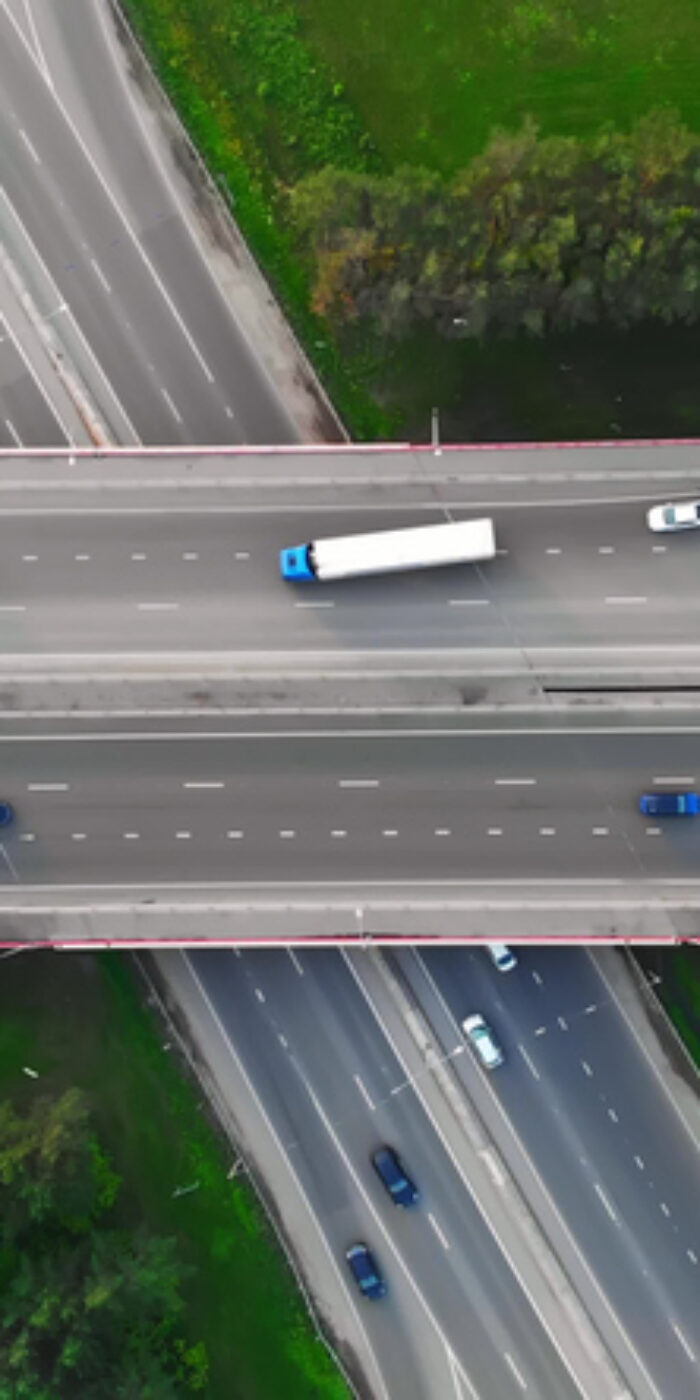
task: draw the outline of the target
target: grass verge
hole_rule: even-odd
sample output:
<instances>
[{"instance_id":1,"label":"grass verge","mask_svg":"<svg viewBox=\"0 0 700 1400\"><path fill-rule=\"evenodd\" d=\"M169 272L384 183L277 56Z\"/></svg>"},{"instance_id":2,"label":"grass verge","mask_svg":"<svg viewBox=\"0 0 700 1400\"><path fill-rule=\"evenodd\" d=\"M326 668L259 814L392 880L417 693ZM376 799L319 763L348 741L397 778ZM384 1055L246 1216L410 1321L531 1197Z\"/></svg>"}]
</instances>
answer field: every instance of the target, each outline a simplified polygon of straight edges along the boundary
<instances>
[{"instance_id":1,"label":"grass verge","mask_svg":"<svg viewBox=\"0 0 700 1400\"><path fill-rule=\"evenodd\" d=\"M144 1007L133 969L123 955L81 956L36 952L5 959L0 980L0 1098L10 1097L22 1110L37 1093L58 1093L75 1084L88 1094L99 1134L124 1181L117 1208L126 1226L145 1220L156 1234L176 1236L181 1256L196 1272L183 1286L188 1336L205 1343L210 1363L209 1397L218 1400L347 1400L349 1390L314 1331L255 1194L245 1179L228 1180L226 1153L198 1108L196 1093L163 1049L158 1026ZM21 1073L24 1065L39 1071L37 1081ZM196 1184L196 1189L173 1198L173 1191Z\"/></svg>"},{"instance_id":2,"label":"grass verge","mask_svg":"<svg viewBox=\"0 0 700 1400\"><path fill-rule=\"evenodd\" d=\"M696 1065L700 1068L700 948L696 945L676 948L648 948L639 947L634 950L637 961L648 974L654 974L653 989L684 1042Z\"/></svg>"}]
</instances>

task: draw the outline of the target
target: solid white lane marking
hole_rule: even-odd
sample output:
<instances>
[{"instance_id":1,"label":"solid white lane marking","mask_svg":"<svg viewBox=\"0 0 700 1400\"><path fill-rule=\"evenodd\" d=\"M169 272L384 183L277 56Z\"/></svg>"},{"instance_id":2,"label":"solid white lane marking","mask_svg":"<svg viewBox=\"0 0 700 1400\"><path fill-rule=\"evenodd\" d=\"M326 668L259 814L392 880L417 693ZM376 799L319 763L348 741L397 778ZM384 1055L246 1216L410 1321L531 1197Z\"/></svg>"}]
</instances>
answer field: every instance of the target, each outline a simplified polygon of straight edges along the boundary
<instances>
[{"instance_id":1,"label":"solid white lane marking","mask_svg":"<svg viewBox=\"0 0 700 1400\"><path fill-rule=\"evenodd\" d=\"M28 783L28 791L41 791L45 792L62 791L66 791L70 788L68 783L52 783Z\"/></svg>"},{"instance_id":2,"label":"solid white lane marking","mask_svg":"<svg viewBox=\"0 0 700 1400\"><path fill-rule=\"evenodd\" d=\"M617 1223L617 1217L612 1206L606 1196L602 1188L599 1183L595 1183L594 1187L595 1191L609 1216L614 1223Z\"/></svg>"},{"instance_id":3,"label":"solid white lane marking","mask_svg":"<svg viewBox=\"0 0 700 1400\"><path fill-rule=\"evenodd\" d=\"M450 1243L432 1212L428 1212L427 1217L430 1224L442 1246L446 1251L450 1249Z\"/></svg>"},{"instance_id":4,"label":"solid white lane marking","mask_svg":"<svg viewBox=\"0 0 700 1400\"><path fill-rule=\"evenodd\" d=\"M694 776L659 776L652 779L653 784L663 785L667 785L677 784L681 785L694 784L695 780Z\"/></svg>"},{"instance_id":5,"label":"solid white lane marking","mask_svg":"<svg viewBox=\"0 0 700 1400\"><path fill-rule=\"evenodd\" d=\"M233 829L227 831L227 837L230 839L241 839L243 836L243 831L239 829Z\"/></svg>"},{"instance_id":6,"label":"solid white lane marking","mask_svg":"<svg viewBox=\"0 0 700 1400\"><path fill-rule=\"evenodd\" d=\"M593 1076L593 1072L590 1065L587 1061L583 1060L582 1059L581 1064L583 1069L588 1078Z\"/></svg>"},{"instance_id":7,"label":"solid white lane marking","mask_svg":"<svg viewBox=\"0 0 700 1400\"><path fill-rule=\"evenodd\" d=\"M148 611L157 611L174 610L178 609L179 604L172 602L141 602L137 603L137 610Z\"/></svg>"},{"instance_id":8,"label":"solid white lane marking","mask_svg":"<svg viewBox=\"0 0 700 1400\"><path fill-rule=\"evenodd\" d=\"M184 781L182 786L186 789L195 790L221 789L225 786L223 781Z\"/></svg>"},{"instance_id":9,"label":"solid white lane marking","mask_svg":"<svg viewBox=\"0 0 700 1400\"><path fill-rule=\"evenodd\" d=\"M464 599L457 598L448 600L450 606L485 606L490 605L490 600L481 598L477 599Z\"/></svg>"},{"instance_id":10,"label":"solid white lane marking","mask_svg":"<svg viewBox=\"0 0 700 1400\"><path fill-rule=\"evenodd\" d=\"M375 1111L375 1105L364 1083L358 1074L354 1074L353 1079L371 1111Z\"/></svg>"},{"instance_id":11,"label":"solid white lane marking","mask_svg":"<svg viewBox=\"0 0 700 1400\"><path fill-rule=\"evenodd\" d=\"M502 836L503 832L503 829L499 827L489 827L486 833L490 836Z\"/></svg>"},{"instance_id":12,"label":"solid white lane marking","mask_svg":"<svg viewBox=\"0 0 700 1400\"><path fill-rule=\"evenodd\" d=\"M536 1080L540 1080L540 1075L530 1057L524 1046L519 1044L518 1047L520 1053L523 1059L531 1073Z\"/></svg>"},{"instance_id":13,"label":"solid white lane marking","mask_svg":"<svg viewBox=\"0 0 700 1400\"><path fill-rule=\"evenodd\" d=\"M191 839L191 831L186 830L176 831L176 839L181 840Z\"/></svg>"},{"instance_id":14,"label":"solid white lane marking","mask_svg":"<svg viewBox=\"0 0 700 1400\"><path fill-rule=\"evenodd\" d=\"M695 1355L687 1341L681 1329L676 1323L672 1323L673 1330L685 1352L691 1362L695 1363L696 1359Z\"/></svg>"},{"instance_id":15,"label":"solid white lane marking","mask_svg":"<svg viewBox=\"0 0 700 1400\"><path fill-rule=\"evenodd\" d=\"M181 425L183 421L182 415L179 412L175 403L168 391L162 386L160 386L160 391L175 420Z\"/></svg>"},{"instance_id":16,"label":"solid white lane marking","mask_svg":"<svg viewBox=\"0 0 700 1400\"><path fill-rule=\"evenodd\" d=\"M9 418L5 418L5 424L11 437L15 443L16 446L20 448L24 446L20 436L11 420Z\"/></svg>"},{"instance_id":17,"label":"solid white lane marking","mask_svg":"<svg viewBox=\"0 0 700 1400\"><path fill-rule=\"evenodd\" d=\"M371 779L342 779L338 781L339 788L375 788L379 787L379 780Z\"/></svg>"},{"instance_id":18,"label":"solid white lane marking","mask_svg":"<svg viewBox=\"0 0 700 1400\"><path fill-rule=\"evenodd\" d=\"M28 135L23 128L19 128L19 134L36 165L40 165L41 161L39 156Z\"/></svg>"},{"instance_id":19,"label":"solid white lane marking","mask_svg":"<svg viewBox=\"0 0 700 1400\"><path fill-rule=\"evenodd\" d=\"M255 993L256 997L260 1003L265 1003L266 998L261 988L255 987Z\"/></svg>"},{"instance_id":20,"label":"solid white lane marking","mask_svg":"<svg viewBox=\"0 0 700 1400\"><path fill-rule=\"evenodd\" d=\"M519 1371L512 1357L507 1351L503 1353L505 1360L513 1374L518 1384L523 1391L526 1391L528 1387L523 1376Z\"/></svg>"},{"instance_id":21,"label":"solid white lane marking","mask_svg":"<svg viewBox=\"0 0 700 1400\"><path fill-rule=\"evenodd\" d=\"M533 777L503 777L494 779L495 785L516 785L521 786L528 785L536 785L537 779Z\"/></svg>"},{"instance_id":22,"label":"solid white lane marking","mask_svg":"<svg viewBox=\"0 0 700 1400\"><path fill-rule=\"evenodd\" d=\"M107 293L111 295L112 289L103 271L95 259L91 257L90 263L98 279Z\"/></svg>"},{"instance_id":23,"label":"solid white lane marking","mask_svg":"<svg viewBox=\"0 0 700 1400\"><path fill-rule=\"evenodd\" d=\"M304 976L304 969L297 955L293 949L289 948L286 950L297 972L300 976Z\"/></svg>"},{"instance_id":24,"label":"solid white lane marking","mask_svg":"<svg viewBox=\"0 0 700 1400\"><path fill-rule=\"evenodd\" d=\"M648 602L648 598L644 596L609 596L605 598L605 603L611 605L626 605L645 604Z\"/></svg>"}]
</instances>

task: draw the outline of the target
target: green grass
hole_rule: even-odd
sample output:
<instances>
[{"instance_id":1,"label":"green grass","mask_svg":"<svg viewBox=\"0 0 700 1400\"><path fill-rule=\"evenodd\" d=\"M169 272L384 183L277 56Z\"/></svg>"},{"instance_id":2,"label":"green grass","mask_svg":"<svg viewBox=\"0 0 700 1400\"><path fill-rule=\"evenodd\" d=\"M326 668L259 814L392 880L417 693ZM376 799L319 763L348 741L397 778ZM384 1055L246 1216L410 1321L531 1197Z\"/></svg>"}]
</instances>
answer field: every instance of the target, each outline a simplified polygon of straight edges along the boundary
<instances>
[{"instance_id":1,"label":"green grass","mask_svg":"<svg viewBox=\"0 0 700 1400\"><path fill-rule=\"evenodd\" d=\"M204 1341L210 1361L210 1380L206 1394L216 1400L342 1400L349 1391L315 1332L255 1195L244 1179L226 1180L229 1158L200 1110L197 1094L163 1046L159 1026L143 1008L140 988L125 957L107 953L94 958L41 952L4 960L0 982L0 1098L11 1097L21 1109L36 1095L78 1085L88 1094L99 1134L124 1181L117 1208L125 1225L145 1221L154 1233L177 1236L181 1256L196 1272L183 1286L189 1338ZM173 1200L172 1191L199 1182L198 1190ZM23 1064L38 1070L41 1078L33 1081L22 1074Z\"/></svg>"},{"instance_id":2,"label":"green grass","mask_svg":"<svg viewBox=\"0 0 700 1400\"><path fill-rule=\"evenodd\" d=\"M424 330L398 346L357 330L336 337L310 310L309 273L288 221L284 191L298 178L326 163L383 171L407 161L451 173L482 149L495 125L515 128L530 113L544 134L587 135L608 120L624 130L653 106L673 106L692 129L700 130L700 4L692 0L516 0L281 0L123 0L152 60L222 189L230 193L236 217L355 439L429 438L431 407L439 407L445 441L700 435L700 330L649 328L624 337L586 332L555 341L513 341L487 345L440 341Z\"/></svg>"},{"instance_id":3,"label":"green grass","mask_svg":"<svg viewBox=\"0 0 700 1400\"><path fill-rule=\"evenodd\" d=\"M659 980L653 980L654 990L687 1047L696 1064L700 1069L700 947L694 946L671 948L662 947L647 949L640 947L635 950L636 959L648 974L656 974Z\"/></svg>"}]
</instances>

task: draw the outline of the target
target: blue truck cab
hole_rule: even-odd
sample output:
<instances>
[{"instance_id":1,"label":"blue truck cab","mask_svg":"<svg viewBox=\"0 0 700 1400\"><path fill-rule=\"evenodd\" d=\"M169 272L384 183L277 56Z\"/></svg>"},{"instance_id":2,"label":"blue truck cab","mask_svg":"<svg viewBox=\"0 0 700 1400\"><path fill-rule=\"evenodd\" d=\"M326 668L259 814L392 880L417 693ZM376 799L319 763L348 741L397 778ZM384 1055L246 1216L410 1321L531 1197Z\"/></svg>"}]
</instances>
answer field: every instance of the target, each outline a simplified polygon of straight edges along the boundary
<instances>
[{"instance_id":1,"label":"blue truck cab","mask_svg":"<svg viewBox=\"0 0 700 1400\"><path fill-rule=\"evenodd\" d=\"M310 545L302 545L284 549L280 551L280 566L282 577L287 580L295 581L304 580L313 580L315 576L310 564L309 553Z\"/></svg>"}]
</instances>

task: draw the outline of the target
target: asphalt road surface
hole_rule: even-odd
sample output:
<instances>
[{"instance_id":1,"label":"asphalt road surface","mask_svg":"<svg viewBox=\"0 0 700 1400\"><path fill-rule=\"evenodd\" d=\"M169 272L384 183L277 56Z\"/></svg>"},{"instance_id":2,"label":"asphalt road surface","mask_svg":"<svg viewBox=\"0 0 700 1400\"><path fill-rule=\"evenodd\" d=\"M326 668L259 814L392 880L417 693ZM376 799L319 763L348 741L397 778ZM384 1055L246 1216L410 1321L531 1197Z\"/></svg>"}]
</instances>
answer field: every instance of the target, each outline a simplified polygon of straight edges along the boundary
<instances>
[{"instance_id":1,"label":"asphalt road surface","mask_svg":"<svg viewBox=\"0 0 700 1400\"><path fill-rule=\"evenodd\" d=\"M543 1400L563 1400L580 1394L469 1196L349 972L337 952L305 955L216 952L188 955L237 1050L338 1257L358 1238L374 1247L390 1288L388 1298L379 1305L364 1304L364 1318L390 1395L430 1400L437 1395L505 1400L523 1396L523 1385ZM396 1210L368 1162L371 1151L384 1141L398 1145L422 1190L421 1206L407 1213Z\"/></svg>"},{"instance_id":2,"label":"asphalt road surface","mask_svg":"<svg viewBox=\"0 0 700 1400\"><path fill-rule=\"evenodd\" d=\"M486 1081L458 1062L454 1072L467 1075L467 1084L506 1159L513 1157L512 1132L518 1137L664 1400L687 1400L700 1392L700 1315L697 1304L700 1291L700 1144L633 1036L621 1005L585 950L540 948L518 948L519 966L509 974L497 973L484 952L453 948L429 949L419 955L431 979L410 978L449 1052L464 1016L478 1010L494 1027L506 1051L506 1063ZM414 954L397 955L408 970Z\"/></svg>"},{"instance_id":3,"label":"asphalt road surface","mask_svg":"<svg viewBox=\"0 0 700 1400\"><path fill-rule=\"evenodd\" d=\"M499 724L433 729L353 727L349 730L236 726L196 735L124 728L50 734L30 726L2 737L3 796L16 806L17 822L4 837L4 879L12 883L143 884L171 881L186 884L372 881L455 881L560 879L570 881L619 877L653 880L690 879L697 872L698 830L693 820L660 821L642 816L637 807L640 791L694 786L700 774L700 724L621 716L603 728L572 717L559 727Z\"/></svg>"}]
</instances>

